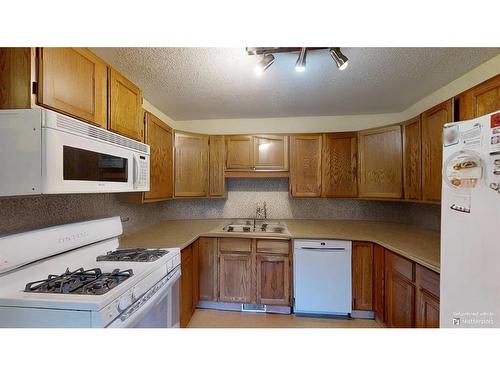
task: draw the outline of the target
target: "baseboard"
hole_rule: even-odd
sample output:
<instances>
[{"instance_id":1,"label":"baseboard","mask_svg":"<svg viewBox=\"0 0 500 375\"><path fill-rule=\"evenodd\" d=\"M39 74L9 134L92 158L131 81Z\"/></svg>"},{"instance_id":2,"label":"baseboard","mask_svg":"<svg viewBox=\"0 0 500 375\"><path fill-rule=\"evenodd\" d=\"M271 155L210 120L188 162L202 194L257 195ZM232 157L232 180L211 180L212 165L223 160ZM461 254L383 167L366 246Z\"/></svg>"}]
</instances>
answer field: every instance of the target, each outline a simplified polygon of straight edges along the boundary
<instances>
[{"instance_id":1,"label":"baseboard","mask_svg":"<svg viewBox=\"0 0 500 375\"><path fill-rule=\"evenodd\" d=\"M353 318L362 319L369 319L371 320L375 319L375 312L373 311L355 310L353 310L351 314L352 319Z\"/></svg>"},{"instance_id":2,"label":"baseboard","mask_svg":"<svg viewBox=\"0 0 500 375\"><path fill-rule=\"evenodd\" d=\"M242 311L242 303L234 303L211 301L199 301L197 308L210 309L229 311ZM284 306L266 305L266 312L268 313L287 314L291 314L291 306ZM260 311L255 313L261 313Z\"/></svg>"}]
</instances>

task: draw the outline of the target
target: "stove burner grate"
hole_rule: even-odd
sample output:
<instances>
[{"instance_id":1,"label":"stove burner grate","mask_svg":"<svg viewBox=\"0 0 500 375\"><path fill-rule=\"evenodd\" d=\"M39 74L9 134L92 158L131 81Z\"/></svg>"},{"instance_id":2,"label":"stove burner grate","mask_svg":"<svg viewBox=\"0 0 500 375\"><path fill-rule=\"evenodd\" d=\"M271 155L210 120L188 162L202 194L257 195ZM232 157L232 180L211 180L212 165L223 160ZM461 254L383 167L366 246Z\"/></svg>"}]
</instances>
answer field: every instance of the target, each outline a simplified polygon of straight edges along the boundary
<instances>
[{"instance_id":1,"label":"stove burner grate","mask_svg":"<svg viewBox=\"0 0 500 375\"><path fill-rule=\"evenodd\" d=\"M140 262L151 262L155 261L168 253L168 250L156 249L134 248L129 248L125 249L120 249L113 251L108 252L107 254L98 256L96 259L98 261L117 261Z\"/></svg>"}]
</instances>

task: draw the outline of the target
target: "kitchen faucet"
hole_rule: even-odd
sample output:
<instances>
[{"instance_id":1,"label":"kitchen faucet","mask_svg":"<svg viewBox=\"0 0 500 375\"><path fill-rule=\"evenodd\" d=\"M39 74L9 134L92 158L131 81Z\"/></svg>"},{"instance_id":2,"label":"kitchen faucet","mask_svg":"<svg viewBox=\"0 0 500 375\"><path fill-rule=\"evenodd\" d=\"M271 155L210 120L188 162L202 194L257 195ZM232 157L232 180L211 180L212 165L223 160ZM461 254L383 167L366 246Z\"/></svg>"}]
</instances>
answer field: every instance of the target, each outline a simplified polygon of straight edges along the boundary
<instances>
[{"instance_id":1,"label":"kitchen faucet","mask_svg":"<svg viewBox=\"0 0 500 375\"><path fill-rule=\"evenodd\" d=\"M267 219L267 204L265 200L263 203L262 201L262 207L260 203L257 203L256 210L256 219Z\"/></svg>"}]
</instances>

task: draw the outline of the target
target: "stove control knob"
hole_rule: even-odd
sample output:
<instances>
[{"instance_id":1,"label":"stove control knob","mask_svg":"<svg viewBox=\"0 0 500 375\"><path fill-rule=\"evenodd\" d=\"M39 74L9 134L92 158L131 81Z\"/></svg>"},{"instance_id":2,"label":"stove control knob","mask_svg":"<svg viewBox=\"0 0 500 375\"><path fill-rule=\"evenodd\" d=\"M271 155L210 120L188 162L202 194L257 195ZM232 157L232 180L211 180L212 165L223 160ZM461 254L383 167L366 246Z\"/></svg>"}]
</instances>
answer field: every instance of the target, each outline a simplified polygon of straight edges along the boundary
<instances>
[{"instance_id":1,"label":"stove control knob","mask_svg":"<svg viewBox=\"0 0 500 375\"><path fill-rule=\"evenodd\" d=\"M132 292L131 296L132 300L136 300L140 295L139 290L137 287L134 287L132 291Z\"/></svg>"},{"instance_id":2,"label":"stove control knob","mask_svg":"<svg viewBox=\"0 0 500 375\"><path fill-rule=\"evenodd\" d=\"M125 310L127 307L131 305L132 301L132 297L131 295L127 295L120 298L118 305L118 310L121 311Z\"/></svg>"}]
</instances>

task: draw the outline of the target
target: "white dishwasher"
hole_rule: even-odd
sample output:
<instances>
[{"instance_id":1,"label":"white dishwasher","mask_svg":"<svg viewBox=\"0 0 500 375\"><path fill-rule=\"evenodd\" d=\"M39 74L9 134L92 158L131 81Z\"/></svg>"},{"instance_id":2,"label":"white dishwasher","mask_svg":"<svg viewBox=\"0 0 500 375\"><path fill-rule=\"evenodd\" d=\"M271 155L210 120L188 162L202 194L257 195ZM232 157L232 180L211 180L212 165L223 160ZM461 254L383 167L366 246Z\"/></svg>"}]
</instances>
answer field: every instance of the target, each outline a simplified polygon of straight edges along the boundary
<instances>
[{"instance_id":1,"label":"white dishwasher","mask_svg":"<svg viewBox=\"0 0 500 375\"><path fill-rule=\"evenodd\" d=\"M352 292L351 261L352 245L351 241L331 240L305 240L299 239L294 241L294 251L293 255L294 269L294 313L299 314L340 315L349 315L352 311Z\"/></svg>"}]
</instances>

